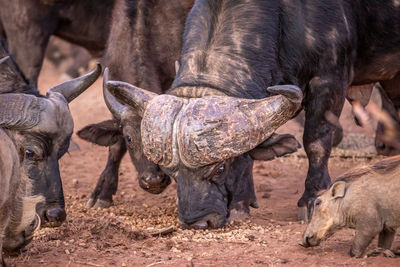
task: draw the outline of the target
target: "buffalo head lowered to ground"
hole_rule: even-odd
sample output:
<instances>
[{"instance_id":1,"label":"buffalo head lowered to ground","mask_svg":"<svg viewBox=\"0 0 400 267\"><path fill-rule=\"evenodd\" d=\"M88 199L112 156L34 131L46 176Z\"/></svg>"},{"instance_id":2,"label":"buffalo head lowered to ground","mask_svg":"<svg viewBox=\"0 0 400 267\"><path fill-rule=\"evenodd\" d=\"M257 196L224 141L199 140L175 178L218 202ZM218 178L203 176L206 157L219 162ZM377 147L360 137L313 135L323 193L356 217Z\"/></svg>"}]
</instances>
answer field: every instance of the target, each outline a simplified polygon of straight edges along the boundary
<instances>
[{"instance_id":1,"label":"buffalo head lowered to ground","mask_svg":"<svg viewBox=\"0 0 400 267\"><path fill-rule=\"evenodd\" d=\"M256 205L252 181L252 169L253 159L267 160L295 151L299 144L290 134L279 138L272 136L275 130L293 116L299 108L303 97L300 89L293 85L284 85L269 87L270 97L262 99L248 99L225 96L208 96L189 98L184 98L171 95L158 95L123 82L107 81L107 73L105 73L104 96L109 109L121 119L134 113L141 122L141 140L143 151L148 159L161 166L162 170L175 179L178 185L178 203L179 217L183 225L195 228L220 227L224 225L235 205L241 206Z\"/></svg>"},{"instance_id":2,"label":"buffalo head lowered to ground","mask_svg":"<svg viewBox=\"0 0 400 267\"><path fill-rule=\"evenodd\" d=\"M60 223L66 219L64 198L58 160L68 151L71 136L73 132L73 121L68 104L85 90L97 79L101 72L101 66L98 64L95 70L86 75L61 84L48 90L46 96L42 96L36 91L24 93L17 88L3 88L4 84L0 83L1 92L8 92L0 94L0 126L8 131L18 149L23 171L32 181L33 189L33 194L42 194L45 198L45 202L40 203L35 207L43 222ZM9 64L3 63L0 67L1 82L16 73L10 72L13 66L17 67L10 58Z\"/></svg>"}]
</instances>

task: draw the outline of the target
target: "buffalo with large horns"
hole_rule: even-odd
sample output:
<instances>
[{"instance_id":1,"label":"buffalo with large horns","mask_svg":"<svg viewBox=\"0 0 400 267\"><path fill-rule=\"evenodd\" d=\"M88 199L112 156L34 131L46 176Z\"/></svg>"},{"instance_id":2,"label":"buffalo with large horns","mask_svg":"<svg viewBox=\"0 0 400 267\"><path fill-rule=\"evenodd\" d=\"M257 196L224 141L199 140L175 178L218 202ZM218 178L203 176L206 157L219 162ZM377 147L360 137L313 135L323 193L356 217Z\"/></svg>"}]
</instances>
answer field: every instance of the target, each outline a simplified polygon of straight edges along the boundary
<instances>
[{"instance_id":1,"label":"buffalo with large horns","mask_svg":"<svg viewBox=\"0 0 400 267\"><path fill-rule=\"evenodd\" d=\"M31 179L33 185L32 194L42 194L46 200L35 207L43 222L58 224L64 221L66 217L64 198L58 160L68 151L71 136L73 132L73 121L68 104L88 88L97 79L101 72L100 64L91 73L56 86L48 90L46 96L40 95L36 88L28 83L11 56L0 65L0 126L4 129L14 142L19 153L23 173ZM0 41L0 57L8 54L4 43Z\"/></svg>"},{"instance_id":2,"label":"buffalo with large horns","mask_svg":"<svg viewBox=\"0 0 400 267\"><path fill-rule=\"evenodd\" d=\"M391 100L399 94L390 85L398 79L400 70L400 7L391 1L362 3L355 1L326 1L319 3L312 1L303 2L254 0L247 1L207 0L197 0L186 21L180 69L167 95L157 96L144 90L120 82L108 81L105 86L123 105L135 110L141 121L142 146L146 156L154 162L161 165L163 170L176 179L178 184L179 216L184 224L198 226L222 226L226 220L230 197L229 184L238 160L245 158L251 163L252 149L262 142L280 125L296 113L302 100L306 113L304 144L309 160L309 166L304 193L298 203L300 218L305 219L307 215L307 204L316 194L318 190L326 188L329 184L328 162L336 126L332 121L332 117L339 117L346 97L346 90L352 85L358 85L381 81ZM289 86L268 87L281 84L294 84ZM246 169L242 165L239 171Z\"/></svg>"}]
</instances>

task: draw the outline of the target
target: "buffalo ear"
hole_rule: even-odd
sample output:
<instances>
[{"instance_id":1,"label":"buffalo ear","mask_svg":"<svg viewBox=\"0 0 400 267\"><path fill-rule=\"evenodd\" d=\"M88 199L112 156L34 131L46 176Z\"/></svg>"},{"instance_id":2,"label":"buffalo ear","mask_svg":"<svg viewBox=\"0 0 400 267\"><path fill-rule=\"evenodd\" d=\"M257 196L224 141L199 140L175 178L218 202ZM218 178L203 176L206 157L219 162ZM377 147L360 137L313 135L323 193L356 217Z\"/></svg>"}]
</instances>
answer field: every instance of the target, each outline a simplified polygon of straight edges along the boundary
<instances>
[{"instance_id":1,"label":"buffalo ear","mask_svg":"<svg viewBox=\"0 0 400 267\"><path fill-rule=\"evenodd\" d=\"M345 193L346 183L343 181L338 181L333 184L330 189L331 195L334 198L340 198L344 197Z\"/></svg>"},{"instance_id":2,"label":"buffalo ear","mask_svg":"<svg viewBox=\"0 0 400 267\"><path fill-rule=\"evenodd\" d=\"M252 150L248 152L251 157L255 160L260 160L267 161L275 159L273 158L284 156L284 155L296 152L301 146L294 136L289 134L273 134L272 136Z\"/></svg>"},{"instance_id":3,"label":"buffalo ear","mask_svg":"<svg viewBox=\"0 0 400 267\"><path fill-rule=\"evenodd\" d=\"M87 125L87 126L77 132L77 135L82 139L95 144L108 147L116 143L123 137L122 133L118 124L115 120L107 120L99 123Z\"/></svg>"}]
</instances>

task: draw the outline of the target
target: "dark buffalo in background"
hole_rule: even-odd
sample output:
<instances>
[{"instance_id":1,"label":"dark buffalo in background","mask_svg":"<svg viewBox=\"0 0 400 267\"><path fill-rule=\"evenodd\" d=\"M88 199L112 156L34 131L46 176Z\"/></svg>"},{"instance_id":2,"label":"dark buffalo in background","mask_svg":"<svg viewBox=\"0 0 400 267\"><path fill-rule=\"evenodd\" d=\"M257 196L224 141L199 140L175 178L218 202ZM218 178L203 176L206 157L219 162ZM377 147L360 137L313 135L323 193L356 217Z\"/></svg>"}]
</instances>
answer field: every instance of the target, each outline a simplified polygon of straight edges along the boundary
<instances>
[{"instance_id":1,"label":"dark buffalo in background","mask_svg":"<svg viewBox=\"0 0 400 267\"><path fill-rule=\"evenodd\" d=\"M32 194L37 195L42 194L46 200L36 205L36 211L40 215L42 222L56 225L62 223L66 217L63 190L58 161L68 150L73 129L73 120L67 104L78 96L96 81L101 72L99 64L94 71L84 76L63 83L48 90L46 96L41 96L37 88L28 82L11 55L7 51L5 43L0 36L0 57L10 56L8 60L0 65L0 111L5 122L0 125L8 130L17 147L21 160L21 166L24 175L28 176L33 183Z\"/></svg>"},{"instance_id":2,"label":"dark buffalo in background","mask_svg":"<svg viewBox=\"0 0 400 267\"><path fill-rule=\"evenodd\" d=\"M163 93L169 88L175 75L175 61L179 59L182 43L182 37L186 18L195 0L160 0L156 1L136 0L117 0L113 12L110 33L103 61L105 65L110 67L110 78L140 85L142 87L157 93ZM148 192L156 194L161 193L170 183L170 178L155 164L150 161L143 155L140 138L140 120L135 113L121 105L117 106L111 105L117 109L126 109L128 117L123 119L117 111L111 112L118 120L110 120L95 124L89 125L78 132L78 136L90 142L103 146L109 146L109 154L106 168L102 173L88 203L88 206L109 207L112 202L112 196L116 193L118 184L118 171L121 160L128 149L132 161L138 173L139 185ZM127 136L126 131L134 130L134 134Z\"/></svg>"},{"instance_id":3,"label":"dark buffalo in background","mask_svg":"<svg viewBox=\"0 0 400 267\"><path fill-rule=\"evenodd\" d=\"M100 1L92 0L15 0L11 1L5 0L0 0L0 34L6 37L10 52L14 55L17 62L26 77L33 85L37 86L37 81L42 64L48 42L51 35L54 35L73 44L81 46L88 50L91 54L97 57L101 57L104 51L108 36L109 29L111 21L111 14L114 3L114 0L104 0Z\"/></svg>"},{"instance_id":4,"label":"dark buffalo in background","mask_svg":"<svg viewBox=\"0 0 400 267\"><path fill-rule=\"evenodd\" d=\"M389 98L396 103L399 93L395 85L400 75L400 7L392 1L366 2L352 1L297 2L285 1L225 1L197 0L190 13L186 23L180 69L167 96L155 94L127 84L113 81L106 83L106 87L123 103L135 109L142 118L141 131L144 154L155 163L163 166L163 170L178 181L179 217L186 224L207 223L212 226L223 226L227 215L227 190L225 185L231 170L233 156L246 157L246 153L263 141L273 129L262 126L269 123L261 110L257 114L255 106L244 118L240 113L248 109L241 109L241 103L253 103L248 99L271 99L270 113L275 108L278 113L270 116L273 125L277 115L283 122L291 115L300 96L296 86L304 92L303 107L307 113L303 140L309 163L304 193L298 203L300 218L307 219L307 203L313 199L318 191L329 186L328 160L331 150L336 125L331 122L330 117L339 118L349 86L380 82ZM282 84L293 84L286 89L272 87L271 93L281 93L280 98L269 93L267 87ZM255 126L244 133L235 126L243 124ZM224 111L232 109L232 117L227 116ZM221 95L225 95L226 101L220 100ZM253 123L247 123L250 117Z\"/></svg>"}]
</instances>

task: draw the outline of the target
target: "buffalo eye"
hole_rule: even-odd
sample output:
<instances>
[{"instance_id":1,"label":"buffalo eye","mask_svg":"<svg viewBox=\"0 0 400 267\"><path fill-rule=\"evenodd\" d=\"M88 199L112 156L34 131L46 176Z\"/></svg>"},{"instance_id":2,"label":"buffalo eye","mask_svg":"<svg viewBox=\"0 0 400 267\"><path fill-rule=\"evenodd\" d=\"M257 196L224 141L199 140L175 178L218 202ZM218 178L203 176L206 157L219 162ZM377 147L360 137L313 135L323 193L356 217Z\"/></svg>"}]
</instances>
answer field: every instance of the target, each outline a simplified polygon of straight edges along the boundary
<instances>
[{"instance_id":1,"label":"buffalo eye","mask_svg":"<svg viewBox=\"0 0 400 267\"><path fill-rule=\"evenodd\" d=\"M225 169L224 165L220 165L222 166L217 167L213 172L211 176L211 180L217 182L218 178L224 173Z\"/></svg>"},{"instance_id":2,"label":"buffalo eye","mask_svg":"<svg viewBox=\"0 0 400 267\"><path fill-rule=\"evenodd\" d=\"M315 202L315 206L319 206L320 205L322 201L319 199L318 198Z\"/></svg>"},{"instance_id":3,"label":"buffalo eye","mask_svg":"<svg viewBox=\"0 0 400 267\"><path fill-rule=\"evenodd\" d=\"M25 157L28 159L33 159L35 155L35 154L32 150L26 149L25 152Z\"/></svg>"},{"instance_id":4,"label":"buffalo eye","mask_svg":"<svg viewBox=\"0 0 400 267\"><path fill-rule=\"evenodd\" d=\"M132 141L132 138L129 136L127 136L126 139L129 143L130 142Z\"/></svg>"},{"instance_id":5,"label":"buffalo eye","mask_svg":"<svg viewBox=\"0 0 400 267\"><path fill-rule=\"evenodd\" d=\"M215 175L219 175L218 176L222 174L223 174L224 170L225 172L225 167L224 166L220 166L219 169L218 167L215 173Z\"/></svg>"}]
</instances>

